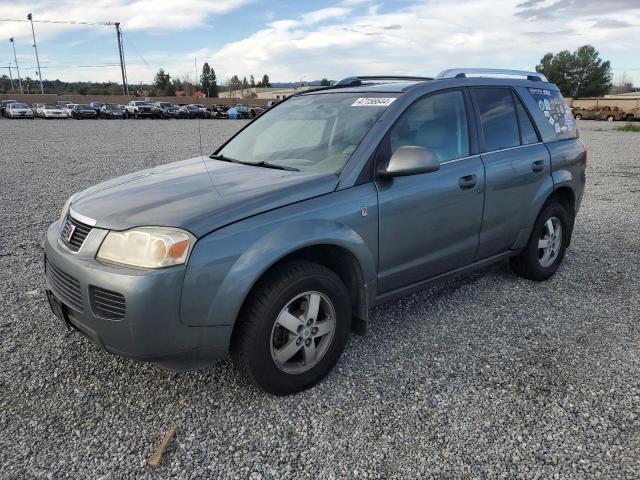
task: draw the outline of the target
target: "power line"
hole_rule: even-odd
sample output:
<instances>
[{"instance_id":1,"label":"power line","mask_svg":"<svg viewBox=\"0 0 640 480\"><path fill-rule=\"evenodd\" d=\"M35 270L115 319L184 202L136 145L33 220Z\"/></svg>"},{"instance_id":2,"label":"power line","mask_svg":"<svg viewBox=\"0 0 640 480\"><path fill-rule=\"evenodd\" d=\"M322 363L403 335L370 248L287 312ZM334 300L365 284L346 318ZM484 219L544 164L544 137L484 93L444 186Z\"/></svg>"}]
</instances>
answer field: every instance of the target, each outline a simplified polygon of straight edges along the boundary
<instances>
[{"instance_id":1,"label":"power line","mask_svg":"<svg viewBox=\"0 0 640 480\"><path fill-rule=\"evenodd\" d=\"M97 26L95 25L110 26L114 25L114 22L93 22L77 21L69 20L65 21L59 20L33 20L34 23L62 24L82 25ZM26 23L30 20L15 19L0 19L0 22L19 22Z\"/></svg>"}]
</instances>

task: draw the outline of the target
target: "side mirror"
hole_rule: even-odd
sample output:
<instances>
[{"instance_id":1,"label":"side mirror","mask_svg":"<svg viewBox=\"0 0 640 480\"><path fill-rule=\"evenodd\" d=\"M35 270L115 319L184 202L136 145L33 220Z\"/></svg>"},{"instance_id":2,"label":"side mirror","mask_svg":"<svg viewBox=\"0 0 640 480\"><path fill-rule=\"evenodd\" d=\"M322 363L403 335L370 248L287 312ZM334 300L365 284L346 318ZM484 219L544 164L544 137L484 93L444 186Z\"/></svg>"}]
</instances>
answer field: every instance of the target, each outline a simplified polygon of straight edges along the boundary
<instances>
[{"instance_id":1,"label":"side mirror","mask_svg":"<svg viewBox=\"0 0 640 480\"><path fill-rule=\"evenodd\" d=\"M402 146L394 152L386 167L382 169L381 174L388 177L401 176L405 176L433 172L440 169L440 164L435 154L432 150L418 146Z\"/></svg>"}]
</instances>

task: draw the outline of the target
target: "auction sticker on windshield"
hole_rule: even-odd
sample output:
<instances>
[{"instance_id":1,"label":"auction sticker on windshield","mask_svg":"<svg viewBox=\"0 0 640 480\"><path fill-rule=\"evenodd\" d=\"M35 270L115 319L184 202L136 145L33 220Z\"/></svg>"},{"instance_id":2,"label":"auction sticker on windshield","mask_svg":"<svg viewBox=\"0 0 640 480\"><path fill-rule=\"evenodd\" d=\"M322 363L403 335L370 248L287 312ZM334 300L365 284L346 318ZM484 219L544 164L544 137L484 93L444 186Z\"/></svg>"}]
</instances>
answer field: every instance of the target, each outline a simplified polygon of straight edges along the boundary
<instances>
[{"instance_id":1,"label":"auction sticker on windshield","mask_svg":"<svg viewBox=\"0 0 640 480\"><path fill-rule=\"evenodd\" d=\"M371 97L367 98L357 98L350 106L383 106L385 107L390 105L396 98L390 97Z\"/></svg>"}]
</instances>

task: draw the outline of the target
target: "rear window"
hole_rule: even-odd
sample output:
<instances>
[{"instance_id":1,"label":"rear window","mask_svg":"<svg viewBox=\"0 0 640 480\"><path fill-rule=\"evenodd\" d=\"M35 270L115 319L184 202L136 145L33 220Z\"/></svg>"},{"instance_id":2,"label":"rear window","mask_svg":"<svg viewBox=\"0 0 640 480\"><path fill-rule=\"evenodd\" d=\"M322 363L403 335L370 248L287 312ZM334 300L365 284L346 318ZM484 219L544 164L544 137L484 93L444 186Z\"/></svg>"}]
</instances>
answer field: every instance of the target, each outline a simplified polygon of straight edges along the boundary
<instances>
[{"instance_id":1,"label":"rear window","mask_svg":"<svg viewBox=\"0 0 640 480\"><path fill-rule=\"evenodd\" d=\"M576 125L570 108L565 104L564 100L559 91L536 88L528 88L529 92L547 120L555 132L557 139L576 138Z\"/></svg>"},{"instance_id":2,"label":"rear window","mask_svg":"<svg viewBox=\"0 0 640 480\"><path fill-rule=\"evenodd\" d=\"M510 88L478 88L474 90L480 114L482 129L484 136L486 151L492 151L519 146L520 140L517 119Z\"/></svg>"}]
</instances>

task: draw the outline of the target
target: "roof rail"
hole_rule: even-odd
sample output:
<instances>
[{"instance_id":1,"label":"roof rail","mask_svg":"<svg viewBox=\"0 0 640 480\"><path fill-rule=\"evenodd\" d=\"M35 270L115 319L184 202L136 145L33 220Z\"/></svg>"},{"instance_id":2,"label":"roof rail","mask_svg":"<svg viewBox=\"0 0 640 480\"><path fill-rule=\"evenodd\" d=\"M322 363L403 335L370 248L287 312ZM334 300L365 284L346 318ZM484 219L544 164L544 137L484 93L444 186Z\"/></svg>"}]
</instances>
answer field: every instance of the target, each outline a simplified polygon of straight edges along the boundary
<instances>
[{"instance_id":1,"label":"roof rail","mask_svg":"<svg viewBox=\"0 0 640 480\"><path fill-rule=\"evenodd\" d=\"M476 68L455 68L453 69L448 69L441 72L436 76L436 79L465 78L468 74L482 76L491 76L502 75L526 77L529 81L538 81L549 82L544 74L537 72L526 71L520 70L500 69Z\"/></svg>"},{"instance_id":2,"label":"roof rail","mask_svg":"<svg viewBox=\"0 0 640 480\"><path fill-rule=\"evenodd\" d=\"M417 81L417 82L434 80L432 77L406 76L388 76L384 75L382 76L355 76L347 77L335 83L332 87L345 87L358 86L367 81L382 81L386 80L399 81Z\"/></svg>"}]
</instances>

